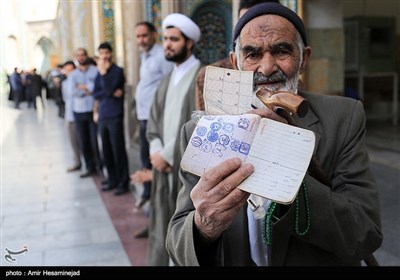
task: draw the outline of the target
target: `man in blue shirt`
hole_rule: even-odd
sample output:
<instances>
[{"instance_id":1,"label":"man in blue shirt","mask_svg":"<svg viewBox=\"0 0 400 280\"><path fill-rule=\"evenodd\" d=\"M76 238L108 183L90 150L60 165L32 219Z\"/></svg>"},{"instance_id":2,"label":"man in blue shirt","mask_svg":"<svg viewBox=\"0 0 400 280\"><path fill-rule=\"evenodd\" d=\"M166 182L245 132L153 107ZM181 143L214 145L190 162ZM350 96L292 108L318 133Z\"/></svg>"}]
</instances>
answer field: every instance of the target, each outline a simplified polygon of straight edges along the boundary
<instances>
[{"instance_id":1,"label":"man in blue shirt","mask_svg":"<svg viewBox=\"0 0 400 280\"><path fill-rule=\"evenodd\" d=\"M128 159L125 147L124 128L123 122L124 112L124 88L125 78L123 69L112 62L112 48L108 41L100 44L98 49L99 53L99 59L97 63L97 67L99 72L96 78L93 95L96 100L99 100L99 125L103 151L103 156L108 175L108 185L102 188L103 192L116 188L115 195L121 195L129 192L129 180Z\"/></svg>"},{"instance_id":2,"label":"man in blue shirt","mask_svg":"<svg viewBox=\"0 0 400 280\"><path fill-rule=\"evenodd\" d=\"M96 167L101 173L102 165L98 146L97 135L97 127L93 119L93 113L94 101L93 92L95 79L98 73L97 68L91 64L86 50L80 47L76 52L76 57L79 64L77 68L70 75L73 100L72 102L72 106L80 147L85 160L87 171L79 176L82 178L88 177L97 174Z\"/></svg>"},{"instance_id":3,"label":"man in blue shirt","mask_svg":"<svg viewBox=\"0 0 400 280\"><path fill-rule=\"evenodd\" d=\"M149 22L140 22L136 24L135 32L138 44L141 51L140 58L141 58L140 75L140 79L136 89L135 97L136 103L136 112L140 127L140 153L143 171L137 171L134 175L152 168L150 161L149 148L149 144L146 137L146 129L151 107L158 87L165 75L172 71L174 64L166 60L164 54L164 50L162 46L156 43L157 32L153 24ZM141 198L136 205L137 209L143 206L145 202L149 200L151 191L151 181L143 182L144 189Z\"/></svg>"}]
</instances>

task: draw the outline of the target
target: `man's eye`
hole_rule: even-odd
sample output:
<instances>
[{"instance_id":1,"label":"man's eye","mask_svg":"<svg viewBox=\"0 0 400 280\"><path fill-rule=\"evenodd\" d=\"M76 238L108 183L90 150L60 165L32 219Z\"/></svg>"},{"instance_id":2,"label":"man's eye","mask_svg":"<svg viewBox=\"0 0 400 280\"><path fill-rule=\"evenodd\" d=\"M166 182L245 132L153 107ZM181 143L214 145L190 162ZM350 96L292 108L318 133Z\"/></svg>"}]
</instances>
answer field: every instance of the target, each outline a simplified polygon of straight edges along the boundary
<instances>
[{"instance_id":1,"label":"man's eye","mask_svg":"<svg viewBox=\"0 0 400 280\"><path fill-rule=\"evenodd\" d=\"M284 51L280 51L280 52L275 53L275 56L278 58L283 59L281 58L285 58L291 55L289 53Z\"/></svg>"},{"instance_id":2,"label":"man's eye","mask_svg":"<svg viewBox=\"0 0 400 280\"><path fill-rule=\"evenodd\" d=\"M276 57L276 58L283 59L288 57L292 54L291 50L288 49L284 47L277 47L272 50L272 55Z\"/></svg>"},{"instance_id":3,"label":"man's eye","mask_svg":"<svg viewBox=\"0 0 400 280\"><path fill-rule=\"evenodd\" d=\"M245 58L247 59L245 60L255 60L259 58L260 56L260 54L258 53L253 52L246 54Z\"/></svg>"}]
</instances>

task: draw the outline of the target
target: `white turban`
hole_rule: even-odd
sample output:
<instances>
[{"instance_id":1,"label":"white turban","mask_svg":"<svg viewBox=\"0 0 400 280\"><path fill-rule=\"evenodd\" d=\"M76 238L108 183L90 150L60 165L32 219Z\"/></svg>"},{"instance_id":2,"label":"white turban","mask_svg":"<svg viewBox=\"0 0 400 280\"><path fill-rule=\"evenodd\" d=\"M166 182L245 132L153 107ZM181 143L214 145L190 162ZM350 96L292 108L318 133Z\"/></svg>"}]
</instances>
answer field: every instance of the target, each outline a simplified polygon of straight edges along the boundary
<instances>
[{"instance_id":1,"label":"white turban","mask_svg":"<svg viewBox=\"0 0 400 280\"><path fill-rule=\"evenodd\" d=\"M163 32L168 26L172 26L179 29L184 35L190 39L192 39L196 44L200 39L201 33L200 29L196 23L188 17L185 15L178 13L172 13L167 16L164 20L162 24L162 26Z\"/></svg>"}]
</instances>

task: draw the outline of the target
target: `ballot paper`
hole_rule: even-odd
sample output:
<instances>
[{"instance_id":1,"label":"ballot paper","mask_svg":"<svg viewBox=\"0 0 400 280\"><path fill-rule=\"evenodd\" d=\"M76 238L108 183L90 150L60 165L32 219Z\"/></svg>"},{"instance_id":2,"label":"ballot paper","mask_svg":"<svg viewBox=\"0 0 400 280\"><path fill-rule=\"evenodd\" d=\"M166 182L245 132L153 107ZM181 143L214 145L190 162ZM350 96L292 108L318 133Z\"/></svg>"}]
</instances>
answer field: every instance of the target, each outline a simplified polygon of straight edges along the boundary
<instances>
[{"instance_id":1,"label":"ballot paper","mask_svg":"<svg viewBox=\"0 0 400 280\"><path fill-rule=\"evenodd\" d=\"M315 135L312 131L289 125L253 114L225 115L204 115L197 124L186 149L181 162L181 168L186 171L201 176L211 168L229 158L238 157L244 162L252 163L255 171L237 187L243 190L255 194L282 204L290 204L295 199L310 163L315 144Z\"/></svg>"},{"instance_id":2,"label":"ballot paper","mask_svg":"<svg viewBox=\"0 0 400 280\"><path fill-rule=\"evenodd\" d=\"M242 71L211 66L207 66L205 75L204 92L203 99L204 97L205 110L206 114L216 115L217 114L240 114L245 113L252 109L252 103L258 107L263 106L261 102L257 99L253 93L253 71Z\"/></svg>"}]
</instances>

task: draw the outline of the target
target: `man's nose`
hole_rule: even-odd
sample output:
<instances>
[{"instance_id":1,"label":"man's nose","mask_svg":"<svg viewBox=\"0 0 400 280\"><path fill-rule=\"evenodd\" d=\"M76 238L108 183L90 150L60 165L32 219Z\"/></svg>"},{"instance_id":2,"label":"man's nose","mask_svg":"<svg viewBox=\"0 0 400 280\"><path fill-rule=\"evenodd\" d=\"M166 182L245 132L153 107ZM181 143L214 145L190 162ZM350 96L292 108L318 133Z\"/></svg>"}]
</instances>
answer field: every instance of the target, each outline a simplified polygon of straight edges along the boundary
<instances>
[{"instance_id":1,"label":"man's nose","mask_svg":"<svg viewBox=\"0 0 400 280\"><path fill-rule=\"evenodd\" d=\"M170 45L170 40L164 38L163 42L163 46L165 49L169 47Z\"/></svg>"},{"instance_id":2,"label":"man's nose","mask_svg":"<svg viewBox=\"0 0 400 280\"><path fill-rule=\"evenodd\" d=\"M261 60L260 60L257 72L261 72L263 75L268 76L277 71L278 69L279 71L278 67L277 62L275 57L268 52L265 52Z\"/></svg>"}]
</instances>

